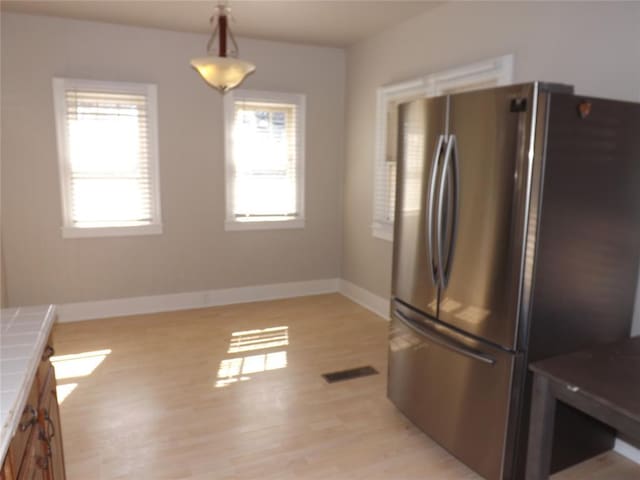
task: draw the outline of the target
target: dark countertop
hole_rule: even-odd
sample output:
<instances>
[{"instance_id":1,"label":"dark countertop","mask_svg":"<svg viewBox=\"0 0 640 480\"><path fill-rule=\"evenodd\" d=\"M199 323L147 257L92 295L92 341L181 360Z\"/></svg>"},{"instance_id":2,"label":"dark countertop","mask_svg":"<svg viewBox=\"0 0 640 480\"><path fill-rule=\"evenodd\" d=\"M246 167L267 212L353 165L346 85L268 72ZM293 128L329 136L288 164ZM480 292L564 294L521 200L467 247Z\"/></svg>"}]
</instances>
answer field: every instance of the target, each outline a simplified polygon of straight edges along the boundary
<instances>
[{"instance_id":1,"label":"dark countertop","mask_svg":"<svg viewBox=\"0 0 640 480\"><path fill-rule=\"evenodd\" d=\"M640 335L630 339L548 359L534 363L529 367L535 372L560 382L566 383L580 390L582 394L594 399L613 410L630 417L640 422Z\"/></svg>"}]
</instances>

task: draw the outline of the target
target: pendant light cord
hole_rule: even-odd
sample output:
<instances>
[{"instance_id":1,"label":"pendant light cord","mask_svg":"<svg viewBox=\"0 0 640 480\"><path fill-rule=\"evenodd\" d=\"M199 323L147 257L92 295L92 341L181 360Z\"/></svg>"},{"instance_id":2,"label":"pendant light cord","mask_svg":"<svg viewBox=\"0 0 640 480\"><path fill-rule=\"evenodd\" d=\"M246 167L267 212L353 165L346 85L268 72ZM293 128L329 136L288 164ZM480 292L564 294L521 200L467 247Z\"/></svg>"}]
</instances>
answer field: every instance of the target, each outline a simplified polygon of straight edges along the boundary
<instances>
[{"instance_id":1,"label":"pendant light cord","mask_svg":"<svg viewBox=\"0 0 640 480\"><path fill-rule=\"evenodd\" d=\"M223 57L229 56L236 58L239 51L237 43L233 34L229 26L229 19L234 20L230 13L230 8L225 4L222 3L218 5L216 13L210 19L211 25L215 25L212 33L207 45L207 55L215 55L214 49L216 38L218 38L218 56ZM227 39L231 40L231 49L227 52Z\"/></svg>"}]
</instances>

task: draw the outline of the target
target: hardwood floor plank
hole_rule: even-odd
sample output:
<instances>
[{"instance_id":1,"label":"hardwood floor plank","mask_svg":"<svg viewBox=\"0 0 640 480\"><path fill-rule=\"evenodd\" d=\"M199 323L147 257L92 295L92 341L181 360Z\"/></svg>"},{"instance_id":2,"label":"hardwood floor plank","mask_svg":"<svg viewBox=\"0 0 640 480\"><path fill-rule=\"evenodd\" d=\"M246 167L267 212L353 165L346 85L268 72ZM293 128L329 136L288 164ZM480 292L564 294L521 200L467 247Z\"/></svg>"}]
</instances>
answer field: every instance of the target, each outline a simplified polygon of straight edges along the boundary
<instances>
[{"instance_id":1,"label":"hardwood floor plank","mask_svg":"<svg viewBox=\"0 0 640 480\"><path fill-rule=\"evenodd\" d=\"M173 479L372 479L476 479L480 478L414 427L386 398L387 322L337 294L56 325L55 340L57 355L78 355L76 372L86 372L89 364L97 363L89 374L58 379L60 385L77 384L61 405L68 480ZM612 453L575 468L553 478L567 480L578 478L615 479L629 471L638 476L638 467ZM366 365L372 365L380 374L327 385L320 374ZM95 352L110 350L99 362Z\"/></svg>"}]
</instances>

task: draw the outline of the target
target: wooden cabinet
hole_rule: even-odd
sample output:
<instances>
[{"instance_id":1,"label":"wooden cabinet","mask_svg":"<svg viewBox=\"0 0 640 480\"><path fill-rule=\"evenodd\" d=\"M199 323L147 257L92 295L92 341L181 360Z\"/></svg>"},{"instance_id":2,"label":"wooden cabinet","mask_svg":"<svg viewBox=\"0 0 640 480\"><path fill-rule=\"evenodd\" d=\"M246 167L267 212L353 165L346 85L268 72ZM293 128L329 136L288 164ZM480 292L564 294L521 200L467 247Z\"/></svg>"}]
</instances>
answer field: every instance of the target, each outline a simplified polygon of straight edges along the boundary
<instances>
[{"instance_id":1,"label":"wooden cabinet","mask_svg":"<svg viewBox=\"0 0 640 480\"><path fill-rule=\"evenodd\" d=\"M38 431L34 429L31 440L25 453L17 478L17 480L47 480L47 475L48 459L45 452L41 448Z\"/></svg>"},{"instance_id":2,"label":"wooden cabinet","mask_svg":"<svg viewBox=\"0 0 640 480\"><path fill-rule=\"evenodd\" d=\"M46 385L41 402L40 416L42 414L41 431L42 440L45 444L46 453L48 458L48 479L53 480L64 479L65 475L63 451L60 420L56 389L55 375L53 366L49 366L49 381Z\"/></svg>"},{"instance_id":3,"label":"wooden cabinet","mask_svg":"<svg viewBox=\"0 0 640 480\"><path fill-rule=\"evenodd\" d=\"M46 346L25 406L22 417L11 442L0 473L0 480L66 480L60 420L56 389L56 383L54 369L49 359L54 354L50 339Z\"/></svg>"}]
</instances>

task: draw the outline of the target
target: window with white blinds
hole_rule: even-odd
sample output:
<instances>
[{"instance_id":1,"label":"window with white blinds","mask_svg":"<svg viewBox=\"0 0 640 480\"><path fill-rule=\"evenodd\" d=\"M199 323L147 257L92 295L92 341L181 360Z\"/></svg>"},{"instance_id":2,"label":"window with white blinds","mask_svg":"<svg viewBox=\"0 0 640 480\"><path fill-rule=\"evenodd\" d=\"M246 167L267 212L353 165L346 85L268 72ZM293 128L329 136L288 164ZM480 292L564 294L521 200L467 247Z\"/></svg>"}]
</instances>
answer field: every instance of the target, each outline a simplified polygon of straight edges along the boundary
<instances>
[{"instance_id":1,"label":"window with white blinds","mask_svg":"<svg viewBox=\"0 0 640 480\"><path fill-rule=\"evenodd\" d=\"M412 99L451 94L458 92L509 84L512 80L513 72L513 54L500 57L429 75L414 80L379 88L377 94L376 153L375 165L372 233L374 237L391 241L393 237L393 229L395 205L395 193L398 140L398 105ZM405 149L420 143L419 132L408 132L407 138L403 140L406 144ZM420 198L414 195L414 200L419 202ZM408 173L412 166L408 166Z\"/></svg>"},{"instance_id":2,"label":"window with white blinds","mask_svg":"<svg viewBox=\"0 0 640 480\"><path fill-rule=\"evenodd\" d=\"M226 137L227 211L226 226L227 230L283 228L302 228L304 224L304 127L305 97L301 95L241 90L235 90L225 95Z\"/></svg>"},{"instance_id":3,"label":"window with white blinds","mask_svg":"<svg viewBox=\"0 0 640 480\"><path fill-rule=\"evenodd\" d=\"M55 78L53 82L63 211L63 235L67 237L143 234L161 233L158 175L156 85Z\"/></svg>"}]
</instances>

